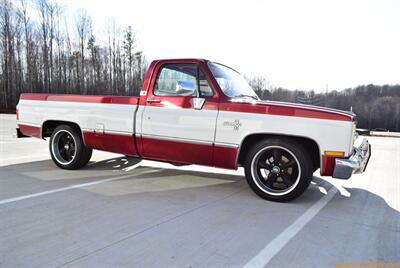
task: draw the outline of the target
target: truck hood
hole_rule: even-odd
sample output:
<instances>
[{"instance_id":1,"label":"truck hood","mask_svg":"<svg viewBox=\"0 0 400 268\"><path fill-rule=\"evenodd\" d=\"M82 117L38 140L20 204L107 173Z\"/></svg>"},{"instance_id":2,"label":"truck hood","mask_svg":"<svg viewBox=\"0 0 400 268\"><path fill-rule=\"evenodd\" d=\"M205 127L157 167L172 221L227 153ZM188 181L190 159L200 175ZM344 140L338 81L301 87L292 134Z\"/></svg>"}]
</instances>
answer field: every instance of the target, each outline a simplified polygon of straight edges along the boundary
<instances>
[{"instance_id":1,"label":"truck hood","mask_svg":"<svg viewBox=\"0 0 400 268\"><path fill-rule=\"evenodd\" d=\"M287 102L269 101L257 101L257 103L261 104L274 105L281 106L285 106L289 107L306 109L311 110L327 112L345 115L347 115L351 117L356 117L355 113L354 113L350 111L346 111L332 108L317 106L303 104L291 103Z\"/></svg>"},{"instance_id":2,"label":"truck hood","mask_svg":"<svg viewBox=\"0 0 400 268\"><path fill-rule=\"evenodd\" d=\"M250 106L254 106L261 107L259 106L269 107L268 112L274 114L280 114L274 111L280 108L295 116L298 114L303 114L307 113L311 116L305 116L307 117L314 117L322 119L326 117L321 115L326 115L328 119L332 119L336 116L343 119L346 118L348 119L345 121L355 121L356 116L353 112L330 108L310 105L294 103L273 101L253 100L246 98L240 99L232 99L231 101L234 103L241 103L246 104Z\"/></svg>"}]
</instances>

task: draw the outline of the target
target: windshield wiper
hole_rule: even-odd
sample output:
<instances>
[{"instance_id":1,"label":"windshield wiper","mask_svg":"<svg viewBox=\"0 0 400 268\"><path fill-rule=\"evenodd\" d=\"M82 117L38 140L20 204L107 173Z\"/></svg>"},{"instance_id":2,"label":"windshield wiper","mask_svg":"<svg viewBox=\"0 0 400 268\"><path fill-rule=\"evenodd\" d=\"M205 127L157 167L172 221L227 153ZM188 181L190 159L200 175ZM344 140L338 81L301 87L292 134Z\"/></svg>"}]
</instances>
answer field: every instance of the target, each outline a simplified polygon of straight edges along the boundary
<instances>
[{"instance_id":1,"label":"windshield wiper","mask_svg":"<svg viewBox=\"0 0 400 268\"><path fill-rule=\"evenodd\" d=\"M247 97L252 98L256 100L258 100L260 99L256 96L252 95L240 94L241 95L234 96L234 98L241 97Z\"/></svg>"}]
</instances>

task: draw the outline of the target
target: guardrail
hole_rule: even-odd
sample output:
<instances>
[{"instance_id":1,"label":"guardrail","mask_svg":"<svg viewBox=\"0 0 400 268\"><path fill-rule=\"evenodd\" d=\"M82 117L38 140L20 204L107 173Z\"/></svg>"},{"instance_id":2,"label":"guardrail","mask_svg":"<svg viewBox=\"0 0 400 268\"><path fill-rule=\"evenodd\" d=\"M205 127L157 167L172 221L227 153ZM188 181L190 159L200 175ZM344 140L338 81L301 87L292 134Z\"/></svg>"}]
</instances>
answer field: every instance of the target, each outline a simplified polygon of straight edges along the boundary
<instances>
[{"instance_id":1,"label":"guardrail","mask_svg":"<svg viewBox=\"0 0 400 268\"><path fill-rule=\"evenodd\" d=\"M395 137L400 138L400 132L385 132L375 131L371 131L370 134L370 136L388 137Z\"/></svg>"}]
</instances>

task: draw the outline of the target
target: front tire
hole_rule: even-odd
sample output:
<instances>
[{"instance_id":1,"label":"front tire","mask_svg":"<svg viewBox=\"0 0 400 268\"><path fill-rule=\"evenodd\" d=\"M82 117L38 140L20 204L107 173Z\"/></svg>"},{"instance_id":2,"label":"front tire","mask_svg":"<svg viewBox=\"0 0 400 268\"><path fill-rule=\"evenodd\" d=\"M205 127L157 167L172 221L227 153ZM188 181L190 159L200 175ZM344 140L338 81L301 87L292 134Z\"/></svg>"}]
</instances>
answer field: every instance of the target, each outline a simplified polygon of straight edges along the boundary
<instances>
[{"instance_id":1,"label":"front tire","mask_svg":"<svg viewBox=\"0 0 400 268\"><path fill-rule=\"evenodd\" d=\"M92 149L85 147L80 131L78 129L68 125L61 125L56 127L51 136L49 144L49 148L52 160L59 167L63 169L73 170L81 168L86 165L89 161L91 157L92 153Z\"/></svg>"},{"instance_id":2,"label":"front tire","mask_svg":"<svg viewBox=\"0 0 400 268\"><path fill-rule=\"evenodd\" d=\"M290 201L300 196L307 188L311 182L313 171L313 167L312 160L310 156L302 145L294 141L289 139L273 138L261 141L252 147L246 157L245 170L246 180L253 191L259 196L267 200L281 202L285 202Z\"/></svg>"}]
</instances>

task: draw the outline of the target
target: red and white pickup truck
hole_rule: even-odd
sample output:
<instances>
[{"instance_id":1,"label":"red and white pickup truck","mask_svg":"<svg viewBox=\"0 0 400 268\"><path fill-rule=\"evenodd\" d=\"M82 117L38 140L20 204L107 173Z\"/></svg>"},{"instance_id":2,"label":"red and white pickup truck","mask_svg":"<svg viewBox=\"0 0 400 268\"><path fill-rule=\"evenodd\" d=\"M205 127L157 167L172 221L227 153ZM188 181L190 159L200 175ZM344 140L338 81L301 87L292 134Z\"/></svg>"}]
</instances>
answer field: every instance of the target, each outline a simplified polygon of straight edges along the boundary
<instances>
[{"instance_id":1,"label":"red and white pickup truck","mask_svg":"<svg viewBox=\"0 0 400 268\"><path fill-rule=\"evenodd\" d=\"M44 94L22 94L17 107L18 136L50 137L49 147L51 156L56 165L64 169L77 169L86 165L91 158L92 148L142 158L169 162L175 164L195 164L236 170L240 166L244 167L247 181L256 194L266 199L276 201L289 201L301 195L309 185L314 172L318 169L323 176L347 179L354 173L364 172L370 156L370 146L367 140L363 140L358 147L354 147L356 136L356 126L355 113L326 108L260 100L242 76L234 70L224 65L201 59L178 59L174 60L155 60L149 67L139 97L62 95Z\"/></svg>"}]
</instances>

